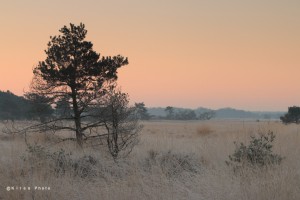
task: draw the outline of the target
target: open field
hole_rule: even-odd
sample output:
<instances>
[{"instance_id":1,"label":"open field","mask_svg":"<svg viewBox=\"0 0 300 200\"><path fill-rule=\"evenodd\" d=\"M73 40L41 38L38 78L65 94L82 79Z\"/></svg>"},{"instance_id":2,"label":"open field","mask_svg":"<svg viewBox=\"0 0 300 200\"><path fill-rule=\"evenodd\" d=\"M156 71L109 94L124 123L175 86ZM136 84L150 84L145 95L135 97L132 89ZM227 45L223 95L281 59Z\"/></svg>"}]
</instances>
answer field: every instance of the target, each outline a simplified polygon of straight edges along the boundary
<instances>
[{"instance_id":1,"label":"open field","mask_svg":"<svg viewBox=\"0 0 300 200\"><path fill-rule=\"evenodd\" d=\"M165 199L225 199L236 200L240 199L267 200L300 199L300 126L293 124L287 126L277 122L233 121L235 120L217 121L155 121L143 122L144 126L139 144L135 147L130 155L115 162L111 159L104 149L90 147L83 150L76 149L73 143L61 143L50 148L51 155L63 148L66 152L59 154L65 163L54 161L45 150L37 149L29 153L22 136L15 136L0 134L0 157L1 161L0 170L0 199ZM275 133L274 152L285 157L280 165L259 170L252 170L248 168L242 169L242 173L237 175L225 162L235 149L234 141L248 143L250 135L260 132L266 132L270 130ZM55 141L57 136L32 135L30 139L43 146ZM31 187L31 191L6 191L7 186L21 187ZM34 190L33 186L49 186L51 191L40 191ZM68 162L79 164L75 167ZM94 159L87 159L89 155ZM72 151L72 155L67 154Z\"/></svg>"}]
</instances>

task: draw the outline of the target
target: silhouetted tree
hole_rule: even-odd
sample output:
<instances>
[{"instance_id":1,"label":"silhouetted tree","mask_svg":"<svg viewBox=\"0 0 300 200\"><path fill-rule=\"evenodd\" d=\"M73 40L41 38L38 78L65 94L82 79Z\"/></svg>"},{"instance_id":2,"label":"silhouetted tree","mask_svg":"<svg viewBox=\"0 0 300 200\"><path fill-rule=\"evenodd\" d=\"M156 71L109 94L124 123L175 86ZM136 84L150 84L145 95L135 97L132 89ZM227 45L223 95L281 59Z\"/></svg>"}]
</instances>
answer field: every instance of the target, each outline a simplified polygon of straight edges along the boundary
<instances>
[{"instance_id":1,"label":"silhouetted tree","mask_svg":"<svg viewBox=\"0 0 300 200\"><path fill-rule=\"evenodd\" d=\"M135 103L136 113L139 119L144 120L149 120L150 118L150 116L146 107L145 108L145 104L142 102L140 103Z\"/></svg>"},{"instance_id":2,"label":"silhouetted tree","mask_svg":"<svg viewBox=\"0 0 300 200\"><path fill-rule=\"evenodd\" d=\"M300 107L294 106L293 107L289 107L288 109L288 113L287 113L283 116L280 117L281 121L286 124L289 123L297 123L297 125L300 121Z\"/></svg>"},{"instance_id":3,"label":"silhouetted tree","mask_svg":"<svg viewBox=\"0 0 300 200\"><path fill-rule=\"evenodd\" d=\"M41 122L46 122L47 119L51 118L54 111L52 107L48 103L49 100L45 96L41 96L37 94L33 93L27 93L29 94L25 94L26 99L28 99L30 103L30 111L29 115L34 119L34 118L38 117Z\"/></svg>"},{"instance_id":4,"label":"silhouetted tree","mask_svg":"<svg viewBox=\"0 0 300 200\"><path fill-rule=\"evenodd\" d=\"M175 111L174 113L174 108L170 106L167 106L165 109L165 111L167 114L166 118L169 119L174 119L175 115L174 117Z\"/></svg>"},{"instance_id":5,"label":"silhouetted tree","mask_svg":"<svg viewBox=\"0 0 300 200\"><path fill-rule=\"evenodd\" d=\"M138 139L138 133L141 128L138 124L138 119L136 113L136 107L130 107L129 105L128 94L123 93L120 91L110 90L105 97L104 104L98 111L97 108L93 109L92 113L96 112L96 116L99 116L97 120L103 121L107 132L107 142L110 154L115 158L119 155L120 151L123 151L125 154L130 152L133 146L137 143Z\"/></svg>"},{"instance_id":6,"label":"silhouetted tree","mask_svg":"<svg viewBox=\"0 0 300 200\"><path fill-rule=\"evenodd\" d=\"M105 96L109 87L113 87L113 83L117 80L117 69L128 64L128 60L120 55L112 57L102 57L93 50L93 44L85 39L87 32L83 23L79 25L70 24L70 27L65 26L59 30L61 35L50 37L50 41L48 47L45 51L47 58L39 63L34 69L34 77L30 89L29 95L34 94L44 97L49 105L56 107L61 102L68 103L72 111L72 115L58 118L51 121L66 120L74 120L74 126L66 125L57 125L57 123L52 123L50 128L57 130L66 129L76 132L76 141L81 146L84 138L86 138L85 132L96 126L103 126L103 121L92 123L83 123L83 119L96 116L90 116L89 112L91 108L97 104L101 103L101 99Z\"/></svg>"}]
</instances>

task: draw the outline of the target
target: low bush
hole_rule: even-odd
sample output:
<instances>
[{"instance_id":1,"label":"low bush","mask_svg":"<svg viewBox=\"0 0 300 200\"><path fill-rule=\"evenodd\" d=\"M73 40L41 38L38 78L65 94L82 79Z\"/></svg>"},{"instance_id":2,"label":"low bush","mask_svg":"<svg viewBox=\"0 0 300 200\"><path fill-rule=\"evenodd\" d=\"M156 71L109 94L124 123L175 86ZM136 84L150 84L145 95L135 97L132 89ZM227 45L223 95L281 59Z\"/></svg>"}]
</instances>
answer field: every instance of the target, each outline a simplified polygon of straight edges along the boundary
<instances>
[{"instance_id":1,"label":"low bush","mask_svg":"<svg viewBox=\"0 0 300 200\"><path fill-rule=\"evenodd\" d=\"M146 159L146 165L148 170L154 167L159 167L162 172L169 178L171 178L178 177L184 173L198 173L200 168L200 161L196 158L194 154L188 154L176 153L171 151L165 152L159 152L152 150L151 149L148 153L148 157Z\"/></svg>"},{"instance_id":2,"label":"low bush","mask_svg":"<svg viewBox=\"0 0 300 200\"><path fill-rule=\"evenodd\" d=\"M259 133L258 137L256 136L250 136L251 138L250 144L246 146L244 143L237 144L235 141L234 143L236 147L234 152L233 154L229 156L229 161L226 161L227 164L234 167L234 169L238 169L238 168L246 165L249 166L256 166L260 167L270 165L276 164L280 164L283 158L283 157L277 154L274 154L272 150L275 137L274 133L271 131L267 132L269 133Z\"/></svg>"},{"instance_id":3,"label":"low bush","mask_svg":"<svg viewBox=\"0 0 300 200\"><path fill-rule=\"evenodd\" d=\"M78 176L82 178L91 177L96 176L96 170L94 170L94 166L96 165L97 161L95 158L89 155L85 155L82 157L76 158L72 157L72 153L67 153L62 149L55 152L51 152L47 150L43 147L39 145L29 145L27 150L28 154L22 157L25 162L30 162L33 166L33 168L37 168L43 164L48 166L53 171L56 176L62 176L66 174L66 173L70 173L74 176Z\"/></svg>"}]
</instances>

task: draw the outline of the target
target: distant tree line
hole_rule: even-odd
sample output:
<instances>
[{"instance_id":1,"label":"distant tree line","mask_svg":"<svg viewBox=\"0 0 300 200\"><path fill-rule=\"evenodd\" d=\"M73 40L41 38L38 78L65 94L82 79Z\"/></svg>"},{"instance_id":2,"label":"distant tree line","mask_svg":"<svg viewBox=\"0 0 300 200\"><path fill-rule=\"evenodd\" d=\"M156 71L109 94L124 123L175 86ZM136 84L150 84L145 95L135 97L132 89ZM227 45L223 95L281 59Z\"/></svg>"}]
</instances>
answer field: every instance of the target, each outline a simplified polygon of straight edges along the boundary
<instances>
[{"instance_id":1,"label":"distant tree line","mask_svg":"<svg viewBox=\"0 0 300 200\"><path fill-rule=\"evenodd\" d=\"M189 109L182 109L176 108L169 106L167 106L164 111L165 111L166 115L165 117L158 117L159 119L176 120L209 120L215 117L216 115L215 111L210 110L202 112L196 112L195 110ZM148 111L148 110L143 102L139 103L135 103L135 108L137 117L142 120L158 119L157 118L157 116L150 115Z\"/></svg>"},{"instance_id":2,"label":"distant tree line","mask_svg":"<svg viewBox=\"0 0 300 200\"><path fill-rule=\"evenodd\" d=\"M172 120L208 120L216 116L214 111L208 111L196 114L196 113L194 110L190 109L177 109L173 107L169 106L168 105L165 109L166 115L165 119Z\"/></svg>"},{"instance_id":3,"label":"distant tree line","mask_svg":"<svg viewBox=\"0 0 300 200\"><path fill-rule=\"evenodd\" d=\"M36 119L43 120L43 118L50 117L53 113L54 112L53 108L49 105L41 103L35 103L23 97L17 96L8 90L9 91L3 92L5 91L0 91L0 119L3 120L13 120L11 121L18 120L32 120ZM38 98L40 97L36 97L34 98Z\"/></svg>"},{"instance_id":4,"label":"distant tree line","mask_svg":"<svg viewBox=\"0 0 300 200\"><path fill-rule=\"evenodd\" d=\"M45 121L45 119L55 116L63 117L72 115L72 110L69 103L67 99L62 99L58 102L57 102L56 106L52 108L49 104L47 104L48 100L44 97L34 94L26 94L25 97L14 95L11 91L7 90L6 92L0 90L0 120L36 120ZM135 103L134 107L136 115L139 119L144 120L149 120L151 117L148 111L143 102L139 103Z\"/></svg>"},{"instance_id":5,"label":"distant tree line","mask_svg":"<svg viewBox=\"0 0 300 200\"><path fill-rule=\"evenodd\" d=\"M42 122L53 117L64 117L72 115L72 110L69 100L65 98L60 99L55 106L51 107L48 103L48 99L42 96L35 94L26 94L25 97L18 96L9 91L0 91L0 120L39 120ZM166 116L161 119L174 120L209 120L215 117L215 111L209 111L198 113L191 109L180 109L169 106L165 107ZM150 115L146 107L144 102L134 103L135 113L138 119L145 120L149 120L155 117ZM293 118L293 114L290 114L285 117L288 119Z\"/></svg>"}]
</instances>

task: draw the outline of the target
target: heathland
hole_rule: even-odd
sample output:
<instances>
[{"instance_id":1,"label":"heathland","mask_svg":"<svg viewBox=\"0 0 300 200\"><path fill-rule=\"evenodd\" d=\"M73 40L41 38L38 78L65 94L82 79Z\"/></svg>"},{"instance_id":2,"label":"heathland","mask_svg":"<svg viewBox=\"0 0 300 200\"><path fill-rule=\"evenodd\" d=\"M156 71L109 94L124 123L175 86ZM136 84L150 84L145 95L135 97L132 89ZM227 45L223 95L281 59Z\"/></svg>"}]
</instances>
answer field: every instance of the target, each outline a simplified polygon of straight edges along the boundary
<instances>
[{"instance_id":1,"label":"heathland","mask_svg":"<svg viewBox=\"0 0 300 200\"><path fill-rule=\"evenodd\" d=\"M82 149L76 148L75 142L68 141L57 143L63 135L59 135L48 133L32 133L27 136L27 146L24 139L24 135L0 133L0 150L1 154L0 177L0 199L139 199L226 199L235 200L242 199L265 200L300 199L300 193L300 147L300 126L295 124L285 125L278 121L259 121L225 120L195 121L162 121L141 122L144 126L140 134L140 141L128 156L115 160L111 158L104 145L88 145ZM273 152L284 157L280 164L256 168L242 166L237 174L226 162L235 150L234 142L248 144L251 135L271 131L277 136L273 143ZM50 187L50 190L36 190L34 186L45 187ZM25 126L27 122L17 122L18 126ZM14 187L14 190L7 191L7 187ZM5 130L5 124L1 124L1 130ZM27 186L27 190L21 189Z\"/></svg>"}]
</instances>

